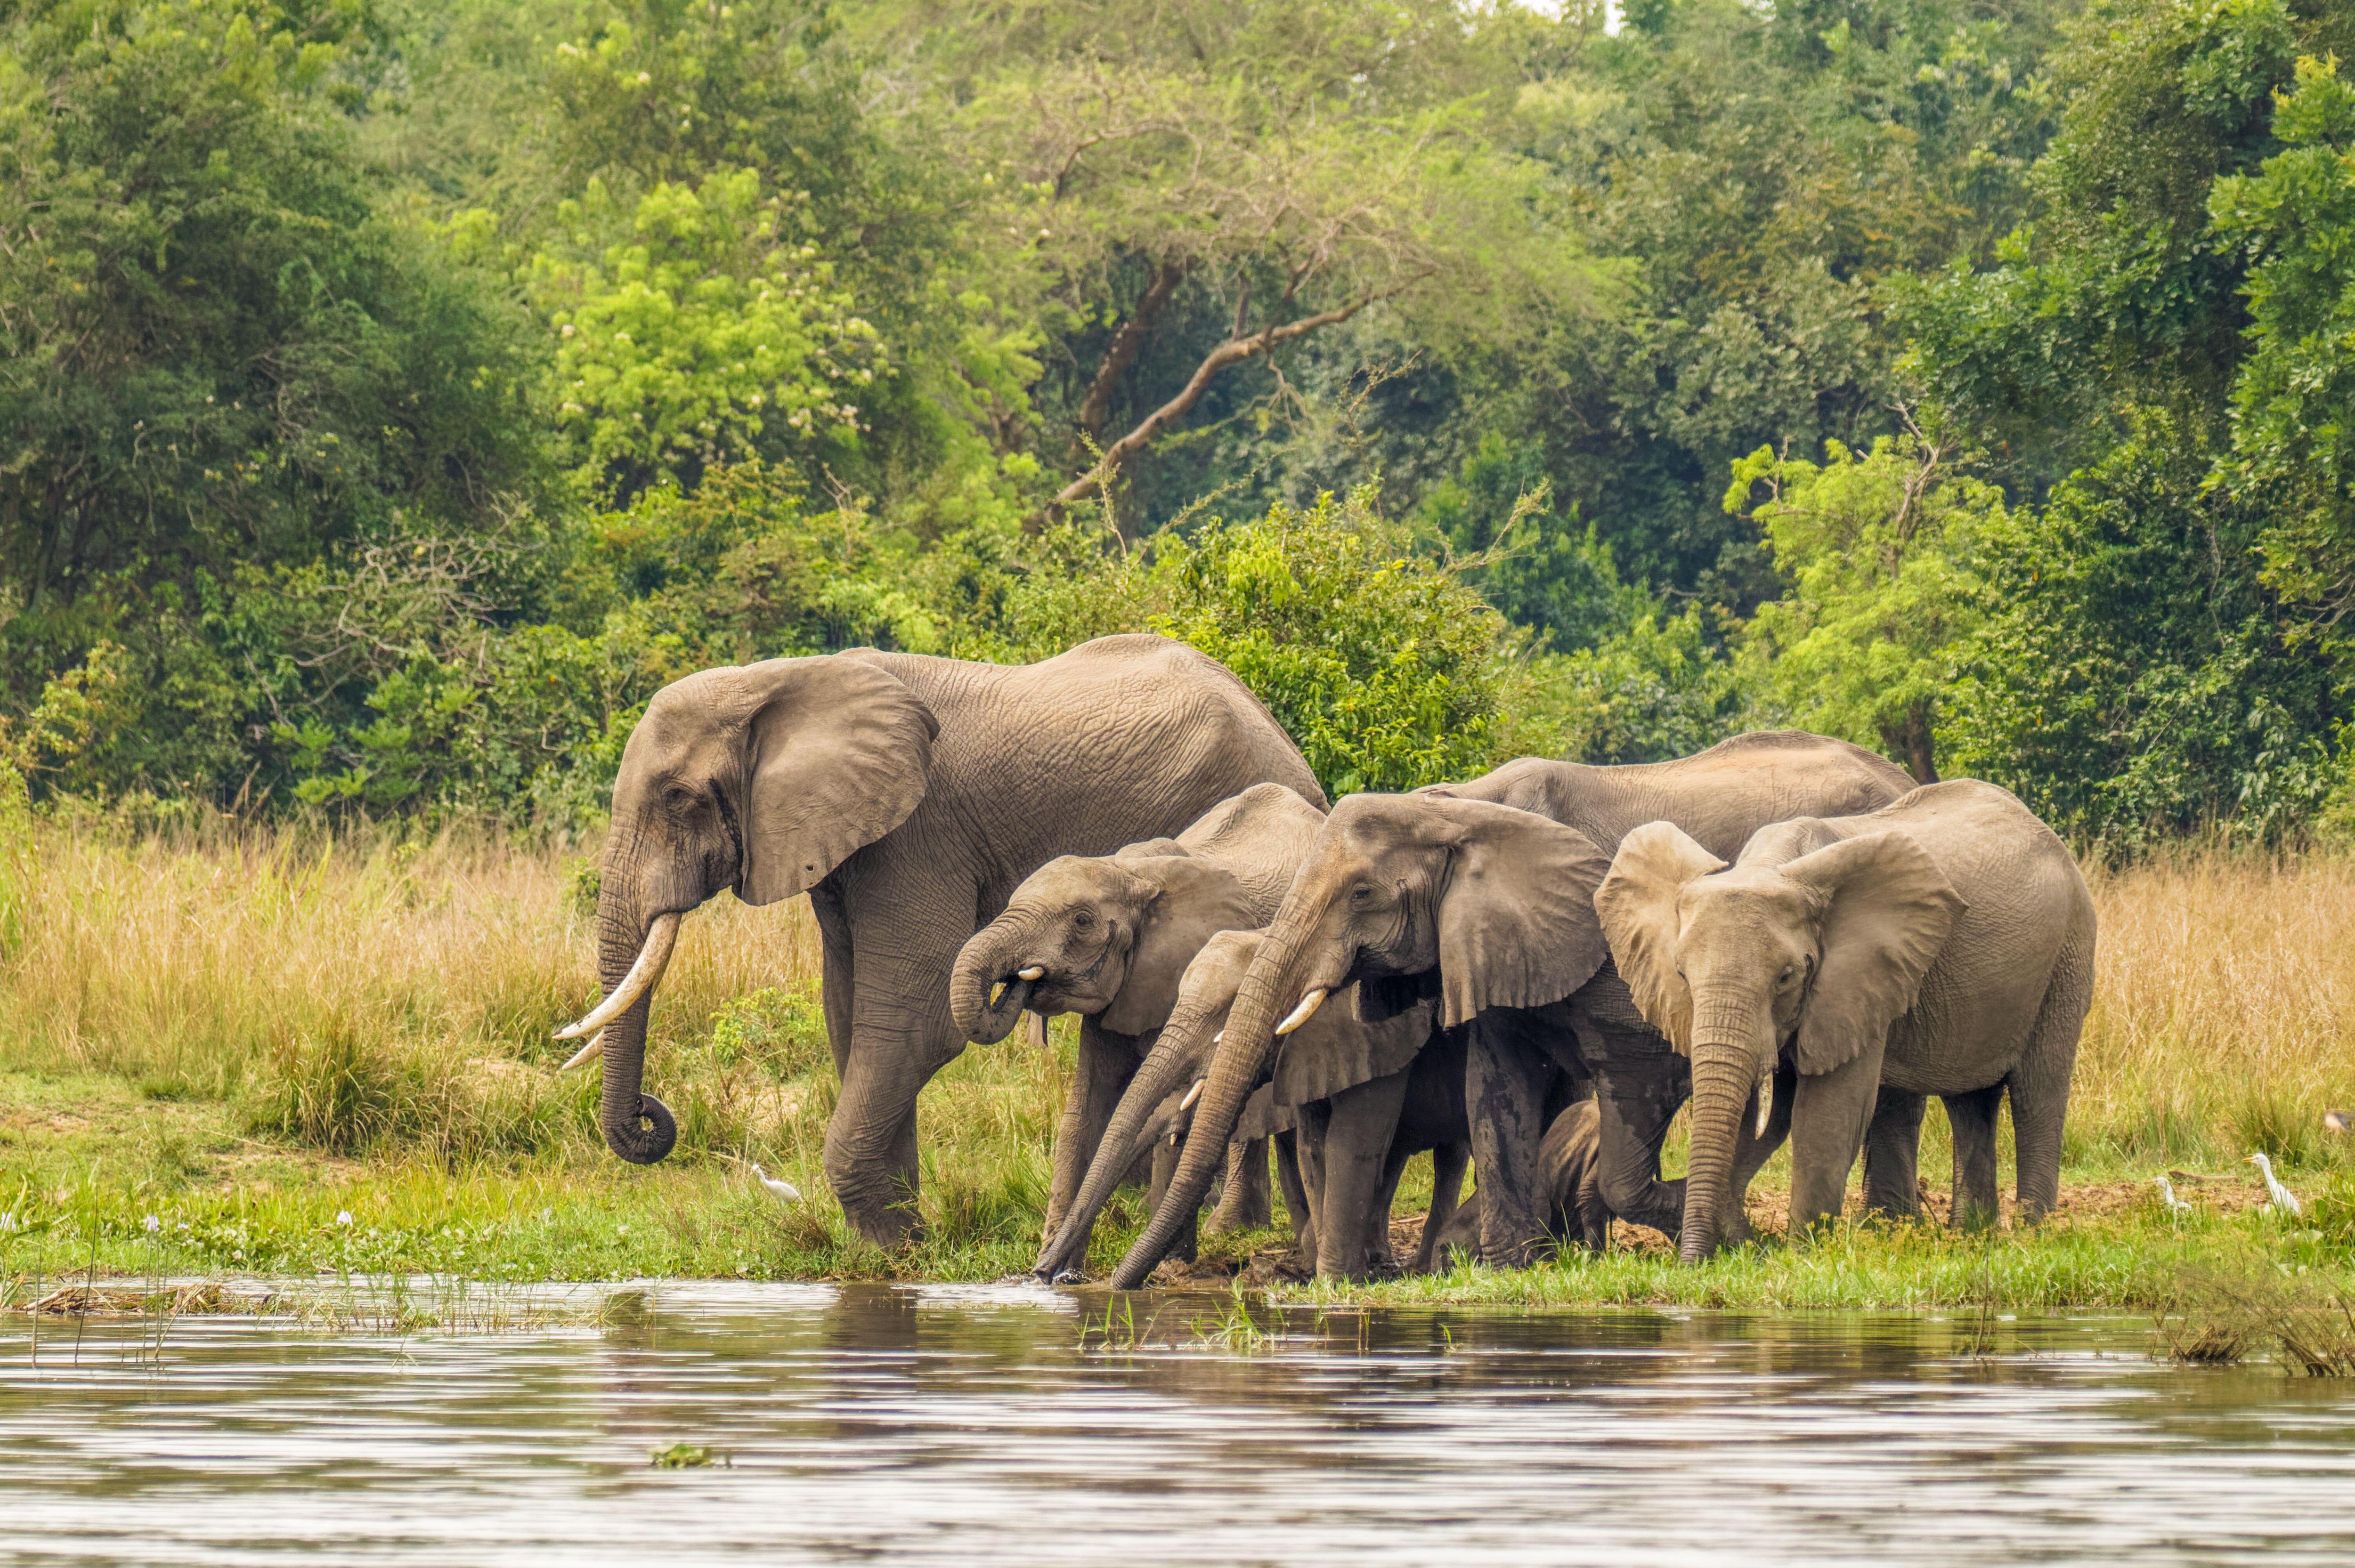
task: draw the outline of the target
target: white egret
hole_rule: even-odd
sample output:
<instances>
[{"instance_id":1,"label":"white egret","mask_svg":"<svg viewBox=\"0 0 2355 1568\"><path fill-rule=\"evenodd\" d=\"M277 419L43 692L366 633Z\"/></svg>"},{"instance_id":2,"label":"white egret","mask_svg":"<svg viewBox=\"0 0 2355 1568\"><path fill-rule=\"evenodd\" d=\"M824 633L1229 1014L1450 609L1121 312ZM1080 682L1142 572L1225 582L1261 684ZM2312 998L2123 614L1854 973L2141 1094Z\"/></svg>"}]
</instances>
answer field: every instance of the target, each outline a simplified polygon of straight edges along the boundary
<instances>
[{"instance_id":1,"label":"white egret","mask_svg":"<svg viewBox=\"0 0 2355 1568\"><path fill-rule=\"evenodd\" d=\"M2173 1216L2188 1215L2193 1212L2191 1205L2177 1197L2168 1177L2160 1175L2150 1179L2158 1190L2166 1210Z\"/></svg>"},{"instance_id":2,"label":"white egret","mask_svg":"<svg viewBox=\"0 0 2355 1568\"><path fill-rule=\"evenodd\" d=\"M790 1183L769 1177L758 1163L750 1165L751 1172L762 1187L781 1202L789 1203L798 1202L802 1196L798 1189Z\"/></svg>"},{"instance_id":3,"label":"white egret","mask_svg":"<svg viewBox=\"0 0 2355 1568\"><path fill-rule=\"evenodd\" d=\"M2302 1215L2302 1208L2297 1199L2275 1175L2268 1157L2264 1152L2253 1152L2244 1161L2257 1166L2264 1181L2275 1210L2294 1217Z\"/></svg>"}]
</instances>

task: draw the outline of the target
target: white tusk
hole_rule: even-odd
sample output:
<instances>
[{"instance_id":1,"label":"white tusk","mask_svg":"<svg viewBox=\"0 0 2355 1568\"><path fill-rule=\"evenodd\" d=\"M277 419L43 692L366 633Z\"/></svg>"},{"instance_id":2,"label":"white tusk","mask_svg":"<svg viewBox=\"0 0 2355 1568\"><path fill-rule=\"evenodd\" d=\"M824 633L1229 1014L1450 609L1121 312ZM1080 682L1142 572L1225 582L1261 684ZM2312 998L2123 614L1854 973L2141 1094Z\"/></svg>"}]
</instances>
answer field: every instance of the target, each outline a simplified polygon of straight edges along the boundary
<instances>
[{"instance_id":1,"label":"white tusk","mask_svg":"<svg viewBox=\"0 0 2355 1568\"><path fill-rule=\"evenodd\" d=\"M1046 970L1043 966L1031 965L1017 971L1017 978L1025 981L1034 982L1045 976Z\"/></svg>"},{"instance_id":2,"label":"white tusk","mask_svg":"<svg viewBox=\"0 0 2355 1568\"><path fill-rule=\"evenodd\" d=\"M641 950L627 974L614 991L581 1019L555 1033L558 1040L569 1040L597 1033L636 1002L659 980L671 957L681 918L676 911L655 916Z\"/></svg>"},{"instance_id":3,"label":"white tusk","mask_svg":"<svg viewBox=\"0 0 2355 1568\"><path fill-rule=\"evenodd\" d=\"M1207 1082L1207 1077L1196 1080L1178 1107L1178 1111L1182 1113L1191 1108L1201 1096Z\"/></svg>"},{"instance_id":4,"label":"white tusk","mask_svg":"<svg viewBox=\"0 0 2355 1568\"><path fill-rule=\"evenodd\" d=\"M600 1030L582 1048L564 1063L556 1070L559 1073L568 1072L601 1056L602 1052L603 1031Z\"/></svg>"},{"instance_id":5,"label":"white tusk","mask_svg":"<svg viewBox=\"0 0 2355 1568\"><path fill-rule=\"evenodd\" d=\"M1286 1035L1305 1024L1315 1014L1327 996L1327 988L1317 988L1305 994L1295 1008L1273 1032L1278 1036Z\"/></svg>"},{"instance_id":6,"label":"white tusk","mask_svg":"<svg viewBox=\"0 0 2355 1568\"><path fill-rule=\"evenodd\" d=\"M1214 1034L1211 1044L1214 1047L1223 1042L1224 1030L1222 1028Z\"/></svg>"},{"instance_id":7,"label":"white tusk","mask_svg":"<svg viewBox=\"0 0 2355 1568\"><path fill-rule=\"evenodd\" d=\"M1764 1065L1760 1073L1756 1087L1757 1108L1753 1130L1753 1140L1764 1140L1771 1118L1774 1097L1774 1080L1772 1065Z\"/></svg>"}]
</instances>

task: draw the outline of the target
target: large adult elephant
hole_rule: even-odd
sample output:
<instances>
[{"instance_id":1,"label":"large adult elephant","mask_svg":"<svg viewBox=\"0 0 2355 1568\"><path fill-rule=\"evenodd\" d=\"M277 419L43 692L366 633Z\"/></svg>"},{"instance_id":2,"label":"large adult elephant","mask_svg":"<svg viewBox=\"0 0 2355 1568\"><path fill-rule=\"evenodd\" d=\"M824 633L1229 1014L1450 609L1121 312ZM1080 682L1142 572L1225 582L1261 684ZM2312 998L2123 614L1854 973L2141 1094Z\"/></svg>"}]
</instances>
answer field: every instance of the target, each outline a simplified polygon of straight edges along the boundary
<instances>
[{"instance_id":1,"label":"large adult elephant","mask_svg":"<svg viewBox=\"0 0 2355 1568\"><path fill-rule=\"evenodd\" d=\"M1296 748L1253 695L1218 662L1168 639L1134 634L1101 639L1035 665L1009 667L867 650L703 671L658 691L628 740L616 781L596 927L605 1000L565 1035L603 1033L601 1124L610 1148L633 1163L659 1161L676 1141L671 1115L641 1087L647 1009L683 915L724 888L758 906L809 892L823 941L824 1012L842 1090L825 1140L825 1171L848 1219L864 1237L890 1244L916 1224L918 1091L964 1044L949 1007L949 979L960 948L1029 873L1058 854L1103 854L1140 837L1178 832L1214 804L1261 782L1279 783L1321 807L1325 798Z\"/></svg>"},{"instance_id":2,"label":"large adult elephant","mask_svg":"<svg viewBox=\"0 0 2355 1568\"><path fill-rule=\"evenodd\" d=\"M1955 1129L1955 1213L1959 1223L1995 1213L1997 1109L2010 1095L2020 1209L2032 1218L2054 1207L2072 1067L2093 984L2096 919L2089 893L2069 849L2007 790L1973 779L1923 787L1875 813L1783 822L1754 835L1732 868L1668 822L1652 823L1626 836L1595 899L1613 947L1643 1012L1691 1057L1694 1089L1690 1181L1678 1252L1694 1262L1716 1246L1722 1217L1739 1210L1743 1174L1734 1156L1749 1112L1785 1060L1793 1174L1790 1222L1796 1227L1840 1213L1847 1177L1870 1121L1899 1114L1917 1127L1925 1094L1944 1097Z\"/></svg>"},{"instance_id":3,"label":"large adult elephant","mask_svg":"<svg viewBox=\"0 0 2355 1568\"><path fill-rule=\"evenodd\" d=\"M1790 731L1744 735L1678 761L1612 768L1522 758L1477 779L1401 796L1352 796L1331 812L1236 998L1196 1119L1198 1134L1170 1186L1173 1205L1199 1202L1214 1142L1198 1130L1230 1126L1280 1033L1297 1026L1339 987L1357 980L1359 1012L1377 1018L1435 996L1444 1027L1468 1026L1465 1097L1482 1202L1483 1255L1495 1263L1522 1263L1550 1243L1539 1149L1550 1118L1549 1090L1565 1064L1595 1078L1602 1124L1604 1194L1613 1212L1678 1234L1683 1192L1657 1178L1658 1147L1689 1083L1684 1062L1646 1022L1614 969L1591 896L1625 834L1655 819L1674 821L1698 841L1733 853L1760 828L1795 815L1845 815L1874 809L1904 794L1912 779L1888 761L1845 742ZM1131 1289L1150 1272L1168 1241L1157 1213L1113 1278Z\"/></svg>"}]
</instances>

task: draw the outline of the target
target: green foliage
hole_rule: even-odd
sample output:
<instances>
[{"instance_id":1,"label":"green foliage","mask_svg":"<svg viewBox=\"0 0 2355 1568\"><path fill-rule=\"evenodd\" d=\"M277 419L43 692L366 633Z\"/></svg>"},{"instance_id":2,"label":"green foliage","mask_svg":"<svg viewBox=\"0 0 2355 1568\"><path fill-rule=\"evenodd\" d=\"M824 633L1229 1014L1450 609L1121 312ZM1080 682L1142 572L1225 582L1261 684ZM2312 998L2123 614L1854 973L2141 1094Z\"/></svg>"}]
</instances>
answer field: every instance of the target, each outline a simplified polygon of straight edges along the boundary
<instances>
[{"instance_id":1,"label":"green foliage","mask_svg":"<svg viewBox=\"0 0 2355 1568\"><path fill-rule=\"evenodd\" d=\"M1916 438L1881 438L1868 454L1828 441L1823 466L1762 449L1735 465L1725 508L1740 512L1763 485L1766 494L1751 514L1764 530L1777 567L1793 587L1783 599L1761 606L1748 627L1743 651L1764 702L1795 726L1879 747L1925 782L1936 779L1935 736L1960 647L1977 630L1986 599L1974 560L1985 531L2004 522L2003 497L1991 484L1952 472L1944 452Z\"/></svg>"},{"instance_id":2,"label":"green foliage","mask_svg":"<svg viewBox=\"0 0 2355 1568\"><path fill-rule=\"evenodd\" d=\"M875 379L876 334L836 288L814 244L791 242L783 197L763 197L758 175L750 169L713 174L696 188L659 182L634 206L626 239L605 248L598 263L538 259L534 290L560 339L556 356L558 410L577 444L583 471L624 496L662 481L692 483L705 467L758 458L821 463L831 449L856 444L860 397ZM567 203L559 217L581 249L615 217L602 186L593 184L584 203Z\"/></svg>"},{"instance_id":3,"label":"green foliage","mask_svg":"<svg viewBox=\"0 0 2355 1568\"><path fill-rule=\"evenodd\" d=\"M1213 523L1164 546L1149 577L1159 604L1149 624L1218 658L1251 687L1292 736L1329 794L1403 789L1476 773L1489 764L1511 643L1502 620L1458 575L1423 564L1408 552L1402 532L1380 519L1368 493L1338 502L1327 495L1304 514L1280 505L1249 524Z\"/></svg>"}]
</instances>

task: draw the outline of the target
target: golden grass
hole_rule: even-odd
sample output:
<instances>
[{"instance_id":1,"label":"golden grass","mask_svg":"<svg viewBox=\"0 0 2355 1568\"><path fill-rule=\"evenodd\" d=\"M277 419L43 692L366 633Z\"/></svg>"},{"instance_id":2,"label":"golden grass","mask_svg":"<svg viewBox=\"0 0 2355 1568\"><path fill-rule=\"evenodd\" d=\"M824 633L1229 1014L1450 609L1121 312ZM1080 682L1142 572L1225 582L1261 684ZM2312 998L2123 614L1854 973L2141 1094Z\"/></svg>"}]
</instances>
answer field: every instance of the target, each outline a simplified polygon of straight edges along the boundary
<instances>
[{"instance_id":1,"label":"golden grass","mask_svg":"<svg viewBox=\"0 0 2355 1568\"><path fill-rule=\"evenodd\" d=\"M773 1270L864 1267L824 1191L819 1151L837 1091L815 1000L819 944L804 903L755 911L723 896L689 918L655 1009L647 1082L680 1116L679 1152L651 1172L620 1166L593 1128L594 1073L558 1078L552 1029L596 995L578 850L457 834L425 841L291 830L155 835L42 821L0 843L0 1202L105 1212L132 1225L158 1192L204 1196L229 1257L267 1188L297 1230L415 1183L418 1196L378 1205L404 1237L437 1235L442 1216L506 1212L594 1213L659 1213L669 1253L612 1252L633 1266L727 1267L741 1248ZM2284 860L2192 849L2093 879L2103 923L2097 999L2080 1056L2069 1143L2074 1181L2203 1161L2219 1171L2256 1146L2285 1166L2344 1163L2345 1141L2320 1133L2321 1109L2355 1101L2355 855L2326 851ZM1069 1074L1070 1038L1055 1051L977 1047L933 1082L922 1099L923 1205L946 1266L1018 1267L1042 1212L1051 1132ZM813 1195L791 1213L742 1194L730 1160L759 1160ZM1933 1113L1923 1169L1943 1187L1944 1121ZM365 1178L384 1194L305 1192L306 1181L346 1190ZM119 1200L60 1196L119 1186Z\"/></svg>"},{"instance_id":2,"label":"golden grass","mask_svg":"<svg viewBox=\"0 0 2355 1568\"><path fill-rule=\"evenodd\" d=\"M2187 848L2130 868L2090 875L2100 920L2097 988L2078 1057L2071 1112L2072 1149L2159 1159L2235 1158L2258 1148L2296 1163L2339 1157L2349 1140L2323 1132L2323 1110L2355 1104L2355 855L2338 849L2278 858L2211 847Z\"/></svg>"}]
</instances>

